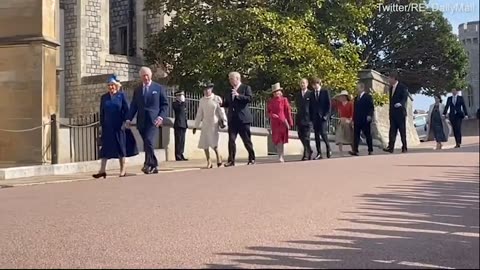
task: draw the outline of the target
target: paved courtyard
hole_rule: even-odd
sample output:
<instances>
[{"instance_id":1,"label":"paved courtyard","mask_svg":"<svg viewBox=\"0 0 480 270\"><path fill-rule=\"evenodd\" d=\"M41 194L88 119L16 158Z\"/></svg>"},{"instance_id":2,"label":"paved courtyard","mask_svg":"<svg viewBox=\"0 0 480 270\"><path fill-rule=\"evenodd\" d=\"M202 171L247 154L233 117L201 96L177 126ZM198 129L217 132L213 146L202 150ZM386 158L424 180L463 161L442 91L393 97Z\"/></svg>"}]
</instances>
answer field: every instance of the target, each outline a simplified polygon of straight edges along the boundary
<instances>
[{"instance_id":1,"label":"paved courtyard","mask_svg":"<svg viewBox=\"0 0 480 270\"><path fill-rule=\"evenodd\" d=\"M440 152L413 150L409 154L379 155L305 162L272 163L207 170L190 170L147 176L141 175L122 178L6 188L0 189L0 268L230 268L479 268L479 151L477 143L466 145L460 149L450 149Z\"/></svg>"}]
</instances>

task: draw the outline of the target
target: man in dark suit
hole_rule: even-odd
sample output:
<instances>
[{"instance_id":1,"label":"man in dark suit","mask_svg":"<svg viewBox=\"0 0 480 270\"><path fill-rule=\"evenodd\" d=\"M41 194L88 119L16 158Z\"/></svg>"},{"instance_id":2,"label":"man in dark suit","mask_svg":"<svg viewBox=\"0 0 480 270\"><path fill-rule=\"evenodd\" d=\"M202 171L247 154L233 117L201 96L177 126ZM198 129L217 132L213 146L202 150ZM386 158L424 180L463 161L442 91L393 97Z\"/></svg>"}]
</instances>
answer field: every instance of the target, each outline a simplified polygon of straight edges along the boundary
<instances>
[{"instance_id":1,"label":"man in dark suit","mask_svg":"<svg viewBox=\"0 0 480 270\"><path fill-rule=\"evenodd\" d=\"M330 115L331 107L331 103L329 91L323 88L322 87L322 81L318 78L314 78L312 81L313 90L311 94L310 107L310 117L313 124L315 136L315 140L317 151L317 156L314 158L317 160L323 158L321 150L321 142L320 137L321 137L326 146L327 150L326 154L329 159L331 156L331 149L329 144L327 132L328 128L328 122Z\"/></svg>"},{"instance_id":2,"label":"man in dark suit","mask_svg":"<svg viewBox=\"0 0 480 270\"><path fill-rule=\"evenodd\" d=\"M354 127L354 134L353 151L348 152L352 155L358 156L359 150L360 135L362 131L366 138L368 149L368 154L371 155L373 151L373 147L371 131L371 123L373 118L374 110L374 104L372 96L367 92L365 90L365 85L361 82L357 84L357 90L358 94L354 100L354 113L353 117Z\"/></svg>"},{"instance_id":3,"label":"man in dark suit","mask_svg":"<svg viewBox=\"0 0 480 270\"><path fill-rule=\"evenodd\" d=\"M164 120L167 115L168 109L168 102L165 88L159 84L151 80L152 76L152 71L147 67L142 67L139 73L142 80L142 85L136 89L134 91L133 97L131 102L130 109L127 119L127 126L129 126L133 118L137 115L137 128L143 140L144 145L145 157L144 167L141 170L146 174L158 173L158 163L154 151L153 140Z\"/></svg>"},{"instance_id":4,"label":"man in dark suit","mask_svg":"<svg viewBox=\"0 0 480 270\"><path fill-rule=\"evenodd\" d=\"M389 111L390 124L389 135L389 140L388 147L382 149L387 152L393 153L397 134L398 131L401 137L402 145L402 151L403 153L407 152L406 127L406 119L407 113L406 108L408 96L408 90L406 86L398 81L398 75L395 71L389 74L388 79L390 85L389 98L389 104L390 102Z\"/></svg>"},{"instance_id":5,"label":"man in dark suit","mask_svg":"<svg viewBox=\"0 0 480 270\"><path fill-rule=\"evenodd\" d=\"M311 131L310 118L310 107L311 91L308 90L308 80L304 78L300 82L301 91L296 94L295 100L296 108L297 112L295 121L297 126L298 136L304 148L303 154L302 161L307 160L311 160L312 156L312 150L310 144L310 135Z\"/></svg>"},{"instance_id":6,"label":"man in dark suit","mask_svg":"<svg viewBox=\"0 0 480 270\"><path fill-rule=\"evenodd\" d=\"M252 165L255 164L255 155L251 138L250 126L253 119L248 105L252 100L252 91L250 86L241 83L241 75L237 72L231 72L229 75L229 81L232 87L231 91L226 94L224 98L223 107L227 108L229 143L228 142L229 154L228 161L225 165L226 167L235 166L236 142L237 135L239 134L248 152L248 165Z\"/></svg>"},{"instance_id":7,"label":"man in dark suit","mask_svg":"<svg viewBox=\"0 0 480 270\"><path fill-rule=\"evenodd\" d=\"M174 125L175 149L175 157L176 161L185 161L189 160L184 157L185 138L186 132L188 127L187 122L186 107L185 100L185 96L183 91L178 91L174 93L175 97L175 101L171 104L174 111L175 116Z\"/></svg>"},{"instance_id":8,"label":"man in dark suit","mask_svg":"<svg viewBox=\"0 0 480 270\"><path fill-rule=\"evenodd\" d=\"M446 105L443 113L446 117L449 109L448 117L452 125L453 132L455 139L456 144L455 148L459 148L461 144L462 140L461 128L463 119L468 117L468 115L465 103L463 97L458 95L457 89L452 89L452 96L448 97Z\"/></svg>"}]
</instances>

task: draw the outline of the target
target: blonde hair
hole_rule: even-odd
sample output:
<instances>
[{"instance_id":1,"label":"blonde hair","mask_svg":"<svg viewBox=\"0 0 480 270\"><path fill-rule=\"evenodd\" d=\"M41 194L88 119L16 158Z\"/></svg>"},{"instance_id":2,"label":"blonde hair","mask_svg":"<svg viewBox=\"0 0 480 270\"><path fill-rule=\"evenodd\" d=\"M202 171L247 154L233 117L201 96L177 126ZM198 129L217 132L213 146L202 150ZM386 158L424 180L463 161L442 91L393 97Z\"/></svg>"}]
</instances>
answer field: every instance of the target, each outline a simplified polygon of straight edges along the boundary
<instances>
[{"instance_id":1,"label":"blonde hair","mask_svg":"<svg viewBox=\"0 0 480 270\"><path fill-rule=\"evenodd\" d=\"M234 72L230 72L228 76L230 78L236 78L240 80L241 78L241 76L239 72L233 71Z\"/></svg>"}]
</instances>

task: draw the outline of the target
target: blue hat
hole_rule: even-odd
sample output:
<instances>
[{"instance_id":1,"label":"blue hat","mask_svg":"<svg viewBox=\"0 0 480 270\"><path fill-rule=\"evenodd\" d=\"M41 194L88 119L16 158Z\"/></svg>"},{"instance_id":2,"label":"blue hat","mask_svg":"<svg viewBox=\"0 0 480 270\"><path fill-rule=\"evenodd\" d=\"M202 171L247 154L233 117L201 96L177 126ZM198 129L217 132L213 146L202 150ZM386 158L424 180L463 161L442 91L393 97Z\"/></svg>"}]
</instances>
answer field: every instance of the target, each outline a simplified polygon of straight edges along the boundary
<instances>
[{"instance_id":1,"label":"blue hat","mask_svg":"<svg viewBox=\"0 0 480 270\"><path fill-rule=\"evenodd\" d=\"M120 84L118 79L117 79L115 74L113 74L108 78L107 83L110 84Z\"/></svg>"}]
</instances>

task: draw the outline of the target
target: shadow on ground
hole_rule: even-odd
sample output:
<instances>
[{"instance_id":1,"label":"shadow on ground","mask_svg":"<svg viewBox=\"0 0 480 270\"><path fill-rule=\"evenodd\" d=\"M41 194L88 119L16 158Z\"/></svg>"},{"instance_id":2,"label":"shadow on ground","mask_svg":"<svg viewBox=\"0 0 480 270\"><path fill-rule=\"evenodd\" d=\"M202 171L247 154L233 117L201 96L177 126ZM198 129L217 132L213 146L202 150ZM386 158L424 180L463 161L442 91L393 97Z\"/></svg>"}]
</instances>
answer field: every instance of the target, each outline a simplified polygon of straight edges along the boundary
<instances>
[{"instance_id":1,"label":"shadow on ground","mask_svg":"<svg viewBox=\"0 0 480 270\"><path fill-rule=\"evenodd\" d=\"M434 268L479 268L479 179L478 168L465 167L452 169L453 170L434 179L415 179L404 185L393 185L382 188L379 194L361 194L361 203L354 212L346 212L345 220L350 225L338 230L332 235L320 235L308 240L294 240L281 243L277 246L249 246L244 253L220 253L227 258L228 264L207 264L209 268L355 268L369 269L404 268L411 269Z\"/></svg>"}]
</instances>

